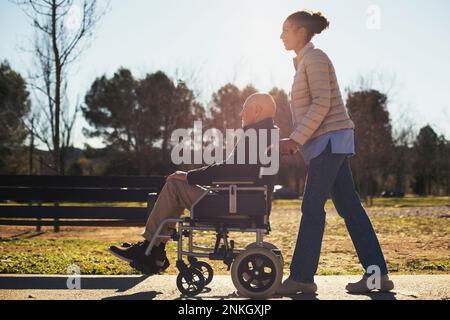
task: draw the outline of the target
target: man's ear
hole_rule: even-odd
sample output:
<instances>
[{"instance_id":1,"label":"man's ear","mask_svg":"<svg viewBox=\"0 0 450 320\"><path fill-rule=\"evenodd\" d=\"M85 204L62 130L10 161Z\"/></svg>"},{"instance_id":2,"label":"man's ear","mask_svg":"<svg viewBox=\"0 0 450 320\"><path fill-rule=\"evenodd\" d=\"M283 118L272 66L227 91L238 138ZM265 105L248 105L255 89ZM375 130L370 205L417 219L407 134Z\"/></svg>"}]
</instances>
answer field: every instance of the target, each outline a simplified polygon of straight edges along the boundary
<instances>
[{"instance_id":1,"label":"man's ear","mask_svg":"<svg viewBox=\"0 0 450 320\"><path fill-rule=\"evenodd\" d=\"M255 119L258 119L263 112L263 108L260 104L256 104L258 105L255 105L254 116L255 114Z\"/></svg>"}]
</instances>

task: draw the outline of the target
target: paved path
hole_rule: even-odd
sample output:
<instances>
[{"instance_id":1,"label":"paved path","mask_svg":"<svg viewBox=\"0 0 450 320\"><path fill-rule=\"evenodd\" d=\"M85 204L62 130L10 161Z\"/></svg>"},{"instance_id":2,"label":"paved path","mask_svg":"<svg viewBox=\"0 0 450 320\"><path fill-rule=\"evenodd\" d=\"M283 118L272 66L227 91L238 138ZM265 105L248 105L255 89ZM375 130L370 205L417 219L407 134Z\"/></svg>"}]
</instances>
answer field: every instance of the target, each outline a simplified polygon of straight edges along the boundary
<instances>
[{"instance_id":1,"label":"paved path","mask_svg":"<svg viewBox=\"0 0 450 320\"><path fill-rule=\"evenodd\" d=\"M66 300L81 299L142 299L146 300L155 299L179 299L180 295L176 287L176 276L164 275L150 277L138 276L82 276L80 280L82 290L67 290L67 276L19 275L0 275L0 300L9 299L21 300L26 299L62 299ZM450 300L450 275L419 275L415 276L391 276L397 286L393 293L373 293L365 295L349 295L344 288L347 282L357 280L359 277L349 276L320 276L315 278L319 288L318 294L314 296L300 294L294 297L284 299L366 299L402 300L427 299ZM198 298L205 299L236 299L235 291L230 276L219 275L214 277L212 282Z\"/></svg>"}]
</instances>

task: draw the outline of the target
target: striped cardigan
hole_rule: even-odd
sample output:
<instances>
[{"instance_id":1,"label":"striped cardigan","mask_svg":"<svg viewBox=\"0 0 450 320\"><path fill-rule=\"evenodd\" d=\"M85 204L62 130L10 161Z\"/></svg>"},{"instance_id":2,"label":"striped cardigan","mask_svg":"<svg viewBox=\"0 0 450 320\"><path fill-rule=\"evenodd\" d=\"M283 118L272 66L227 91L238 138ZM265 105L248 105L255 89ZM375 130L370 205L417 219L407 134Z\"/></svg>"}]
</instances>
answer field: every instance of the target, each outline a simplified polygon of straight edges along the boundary
<instances>
[{"instance_id":1,"label":"striped cardigan","mask_svg":"<svg viewBox=\"0 0 450 320\"><path fill-rule=\"evenodd\" d=\"M301 145L303 145L309 140L335 130L354 128L355 126L349 116L346 108L343 103L334 68L332 63L326 54L319 49L314 48L313 44L310 41L298 54L294 61L296 72L291 92L291 109L294 128L294 132L289 137Z\"/></svg>"}]
</instances>

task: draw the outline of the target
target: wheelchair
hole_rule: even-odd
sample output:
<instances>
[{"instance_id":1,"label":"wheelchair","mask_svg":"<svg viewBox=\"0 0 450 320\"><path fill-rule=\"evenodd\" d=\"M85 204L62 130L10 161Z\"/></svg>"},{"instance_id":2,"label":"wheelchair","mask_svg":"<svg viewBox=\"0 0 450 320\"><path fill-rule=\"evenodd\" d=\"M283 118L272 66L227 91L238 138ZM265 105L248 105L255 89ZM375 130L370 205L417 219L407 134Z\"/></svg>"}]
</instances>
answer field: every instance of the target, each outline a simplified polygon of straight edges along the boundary
<instances>
[{"instance_id":1,"label":"wheelchair","mask_svg":"<svg viewBox=\"0 0 450 320\"><path fill-rule=\"evenodd\" d=\"M273 294L282 281L284 260L281 251L274 245L263 241L264 236L270 234L270 226L269 217L271 208L268 190L268 185L251 179L238 178L215 181L211 187L204 187L204 192L198 200L190 207L190 215L176 219L166 219L159 226L146 251L146 256L150 254L156 240L162 238L171 239L178 242L176 266L179 272L176 280L178 289L183 296L193 297L201 293L205 287L212 281L214 273L213 268L206 262L198 259L221 260L227 266L227 270L231 272L232 281L240 296L252 299L264 299ZM242 248L235 248L235 241L229 238L229 232L248 233L255 233L255 241ZM214 248L194 245L194 237L196 232L215 232L215 243ZM165 227L176 224L171 235L164 235L160 234ZM182 259L187 256L187 263Z\"/></svg>"}]
</instances>

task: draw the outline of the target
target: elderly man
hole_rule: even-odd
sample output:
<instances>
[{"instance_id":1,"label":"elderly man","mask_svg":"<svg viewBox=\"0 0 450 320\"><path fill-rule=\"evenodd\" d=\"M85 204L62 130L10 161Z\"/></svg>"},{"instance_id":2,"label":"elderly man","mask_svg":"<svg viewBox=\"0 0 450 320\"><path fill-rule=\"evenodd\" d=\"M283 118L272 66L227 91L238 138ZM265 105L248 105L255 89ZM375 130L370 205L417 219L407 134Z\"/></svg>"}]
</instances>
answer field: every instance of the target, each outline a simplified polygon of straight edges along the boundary
<instances>
[{"instance_id":1,"label":"elderly man","mask_svg":"<svg viewBox=\"0 0 450 320\"><path fill-rule=\"evenodd\" d=\"M262 165L249 163L241 164L230 164L225 161L187 172L177 171L169 176L150 214L143 235L145 241L135 244L122 247L113 246L108 249L115 256L130 263L133 267L146 274L154 274L165 270L169 265L165 250L166 239L157 239L150 255L145 257L145 251L162 221L171 218L179 218L183 213L185 209L189 209L204 192L203 188L197 185L211 185L213 180L229 177L235 178L241 176L258 178ZM277 129L272 122L276 112L276 104L272 97L265 93L255 93L246 99L241 113L242 125L244 132L249 129L264 129L268 130ZM175 225L169 225L163 233L168 236ZM229 156L236 156L237 146ZM246 143L245 150L248 156L249 147ZM269 186L270 193L274 186Z\"/></svg>"}]
</instances>

